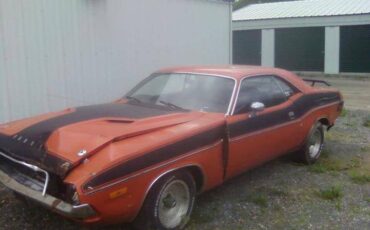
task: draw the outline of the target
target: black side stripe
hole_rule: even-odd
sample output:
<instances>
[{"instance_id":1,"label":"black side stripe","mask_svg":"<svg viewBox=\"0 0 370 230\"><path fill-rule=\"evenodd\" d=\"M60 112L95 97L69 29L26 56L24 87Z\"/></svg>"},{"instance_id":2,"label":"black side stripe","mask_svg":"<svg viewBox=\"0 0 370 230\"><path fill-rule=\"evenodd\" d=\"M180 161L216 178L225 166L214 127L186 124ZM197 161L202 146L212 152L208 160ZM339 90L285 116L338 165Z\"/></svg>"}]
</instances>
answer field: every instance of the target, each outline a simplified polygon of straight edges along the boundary
<instances>
[{"instance_id":1,"label":"black side stripe","mask_svg":"<svg viewBox=\"0 0 370 230\"><path fill-rule=\"evenodd\" d=\"M339 94L334 92L329 93L321 93L309 95L305 95L300 98L287 108L271 113L259 116L249 118L229 125L230 138L233 138L270 127L292 121L292 119L289 115L289 112L294 112L295 116L294 120L303 116L310 110L314 108L340 100Z\"/></svg>"},{"instance_id":2,"label":"black side stripe","mask_svg":"<svg viewBox=\"0 0 370 230\"><path fill-rule=\"evenodd\" d=\"M83 186L84 190L88 190L89 187L95 188L96 187L113 181L123 177L139 170L141 170L154 165L170 159L190 152L200 148L214 143L219 140L221 140L224 135L225 130L225 126L223 125L218 127L199 134L197 134L191 137L175 143L153 151L146 154L137 158L124 162L98 175Z\"/></svg>"}]
</instances>

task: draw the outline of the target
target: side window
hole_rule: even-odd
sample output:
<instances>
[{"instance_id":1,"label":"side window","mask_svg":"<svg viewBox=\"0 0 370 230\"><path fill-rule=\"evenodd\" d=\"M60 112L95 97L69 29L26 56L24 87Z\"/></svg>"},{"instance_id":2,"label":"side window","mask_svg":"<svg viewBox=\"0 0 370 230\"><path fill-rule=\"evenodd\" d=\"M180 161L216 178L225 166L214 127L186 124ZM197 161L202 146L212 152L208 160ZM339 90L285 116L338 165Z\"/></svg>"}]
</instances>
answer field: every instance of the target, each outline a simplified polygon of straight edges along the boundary
<instances>
[{"instance_id":1,"label":"side window","mask_svg":"<svg viewBox=\"0 0 370 230\"><path fill-rule=\"evenodd\" d=\"M273 77L276 81L278 85L281 89L287 98L288 98L297 93L297 90L294 88L288 85L288 83L287 83L283 80L278 77Z\"/></svg>"},{"instance_id":2,"label":"side window","mask_svg":"<svg viewBox=\"0 0 370 230\"><path fill-rule=\"evenodd\" d=\"M247 78L242 81L237 101L235 112L237 114L248 112L250 111L250 107L252 103L256 102L260 102L264 104L266 108L274 106L282 103L286 101L288 97L284 93L281 87L275 79L275 77L269 76L259 76L255 77Z\"/></svg>"}]
</instances>

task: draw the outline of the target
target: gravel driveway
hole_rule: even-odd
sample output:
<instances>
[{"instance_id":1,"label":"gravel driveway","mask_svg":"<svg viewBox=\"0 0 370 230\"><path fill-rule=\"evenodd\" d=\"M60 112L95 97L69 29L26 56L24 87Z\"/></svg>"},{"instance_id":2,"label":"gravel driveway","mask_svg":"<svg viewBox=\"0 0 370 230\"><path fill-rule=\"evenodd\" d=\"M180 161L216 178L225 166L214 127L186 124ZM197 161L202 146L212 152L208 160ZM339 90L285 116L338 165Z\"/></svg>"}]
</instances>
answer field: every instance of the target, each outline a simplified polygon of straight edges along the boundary
<instances>
[{"instance_id":1,"label":"gravel driveway","mask_svg":"<svg viewBox=\"0 0 370 230\"><path fill-rule=\"evenodd\" d=\"M364 126L364 121L370 118L370 112L354 111L347 111L346 116L342 117L337 121L337 125L326 136L327 140L322 157L318 163L312 166L308 166L292 163L288 157L279 159L244 174L228 182L224 185L199 197L197 206L189 229L357 229L362 230L370 228L370 128Z\"/></svg>"},{"instance_id":2,"label":"gravel driveway","mask_svg":"<svg viewBox=\"0 0 370 230\"><path fill-rule=\"evenodd\" d=\"M310 166L293 163L287 156L273 161L233 179L221 186L198 197L193 216L187 229L314 229L370 229L370 111L362 110L356 110L359 105L348 104L351 110L345 110L343 114L338 120L336 126L326 134L326 143L322 156L317 164ZM0 185L0 228L5 229L82 229L84 228L36 206L26 206L21 202L15 199L12 194ZM104 229L128 229L128 226L112 226ZM370 106L370 101L366 101L366 106ZM352 90L346 83L346 88Z\"/></svg>"}]
</instances>

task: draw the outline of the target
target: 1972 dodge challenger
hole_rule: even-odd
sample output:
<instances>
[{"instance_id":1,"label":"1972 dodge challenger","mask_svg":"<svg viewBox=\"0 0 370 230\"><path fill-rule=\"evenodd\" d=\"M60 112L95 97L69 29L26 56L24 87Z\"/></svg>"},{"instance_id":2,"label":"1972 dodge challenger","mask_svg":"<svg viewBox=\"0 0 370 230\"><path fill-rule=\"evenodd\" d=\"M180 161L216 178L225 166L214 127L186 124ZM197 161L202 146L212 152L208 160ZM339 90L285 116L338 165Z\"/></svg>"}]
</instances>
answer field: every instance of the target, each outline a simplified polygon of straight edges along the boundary
<instances>
[{"instance_id":1,"label":"1972 dodge challenger","mask_svg":"<svg viewBox=\"0 0 370 230\"><path fill-rule=\"evenodd\" d=\"M64 216L85 223L105 223L132 222L140 229L180 229L184 227L192 211L196 194L208 190L245 171L284 154L293 152L300 161L311 164L317 160L323 147L324 129L332 127L343 106L342 94L333 89L312 87L292 73L281 69L246 66L205 66L171 68L158 71L141 82L121 99L112 103L72 108L10 123L0 126L0 181L17 195L35 201Z\"/></svg>"}]
</instances>

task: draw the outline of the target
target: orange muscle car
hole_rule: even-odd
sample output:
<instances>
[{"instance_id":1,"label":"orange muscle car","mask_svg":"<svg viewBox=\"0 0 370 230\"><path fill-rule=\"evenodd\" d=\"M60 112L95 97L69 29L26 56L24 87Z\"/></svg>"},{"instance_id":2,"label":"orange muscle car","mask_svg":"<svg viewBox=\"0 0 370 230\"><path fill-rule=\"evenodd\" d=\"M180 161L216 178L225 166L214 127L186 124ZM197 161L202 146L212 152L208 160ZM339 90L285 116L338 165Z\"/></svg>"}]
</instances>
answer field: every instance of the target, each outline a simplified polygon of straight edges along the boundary
<instances>
[{"instance_id":1,"label":"orange muscle car","mask_svg":"<svg viewBox=\"0 0 370 230\"><path fill-rule=\"evenodd\" d=\"M293 152L297 159L308 164L314 163L320 155L324 139L324 127L330 129L344 106L341 94L334 89L313 87L292 73L281 69L250 66L201 66L163 69L151 75L136 86L123 98L113 103L77 107L5 124L0 126L0 181L19 196L35 201L64 216L83 223L98 223L109 224L123 222L133 222L136 227L144 229L180 229L184 227L192 211L196 194L208 190L245 171L286 153Z\"/></svg>"}]
</instances>

